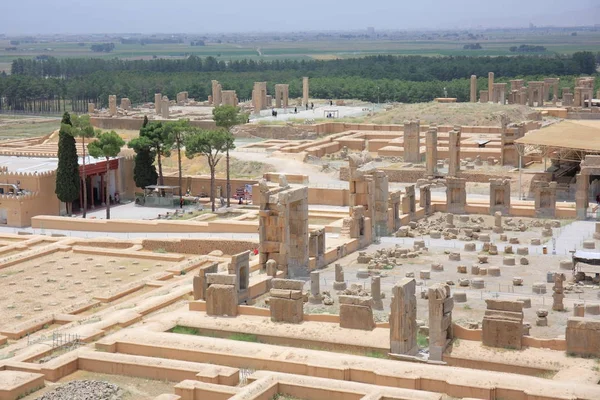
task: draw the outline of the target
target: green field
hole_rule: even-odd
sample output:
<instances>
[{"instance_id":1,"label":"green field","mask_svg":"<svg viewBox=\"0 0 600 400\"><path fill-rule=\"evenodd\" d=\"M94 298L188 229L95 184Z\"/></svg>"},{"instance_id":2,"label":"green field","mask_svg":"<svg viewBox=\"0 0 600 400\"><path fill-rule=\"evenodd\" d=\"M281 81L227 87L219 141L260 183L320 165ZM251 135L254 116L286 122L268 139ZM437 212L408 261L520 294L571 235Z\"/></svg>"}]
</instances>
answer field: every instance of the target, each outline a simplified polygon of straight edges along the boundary
<instances>
[{"instance_id":1,"label":"green field","mask_svg":"<svg viewBox=\"0 0 600 400\"><path fill-rule=\"evenodd\" d=\"M438 56L459 55L486 56L515 55L508 48L522 44L546 46L546 54L569 54L579 51L592 51L597 52L600 48L600 31L590 31L578 32L576 36L571 36L571 31L530 32L524 31L485 32L485 38L480 40L443 40L439 36L429 38L425 35L420 40L365 40L275 41L231 43L209 43L205 46L191 46L187 44L125 44L115 43L115 49L110 53L95 53L90 50L90 43L80 46L73 42L55 42L17 45L19 51L8 51L4 48L11 46L8 40L0 40L0 70L8 70L12 60L19 57L29 58L41 55L49 55L57 57L88 57L138 59L150 59L154 57L184 57L192 54L202 57L211 56L226 60L252 59L257 60L292 59L321 59L352 58L381 54ZM464 50L463 46L470 43L480 43L483 48L479 50Z\"/></svg>"},{"instance_id":2,"label":"green field","mask_svg":"<svg viewBox=\"0 0 600 400\"><path fill-rule=\"evenodd\" d=\"M40 118L0 115L0 140L16 139L23 138L47 135L60 128L60 117L54 118L48 117Z\"/></svg>"}]
</instances>

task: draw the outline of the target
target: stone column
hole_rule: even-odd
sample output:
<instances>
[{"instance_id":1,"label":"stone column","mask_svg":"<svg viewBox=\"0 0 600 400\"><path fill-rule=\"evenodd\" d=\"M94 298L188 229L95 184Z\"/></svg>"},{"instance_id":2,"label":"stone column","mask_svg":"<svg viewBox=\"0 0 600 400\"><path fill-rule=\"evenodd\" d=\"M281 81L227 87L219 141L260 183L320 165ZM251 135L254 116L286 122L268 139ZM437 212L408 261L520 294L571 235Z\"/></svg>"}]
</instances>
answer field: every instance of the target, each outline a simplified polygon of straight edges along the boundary
<instances>
[{"instance_id":1,"label":"stone column","mask_svg":"<svg viewBox=\"0 0 600 400\"><path fill-rule=\"evenodd\" d=\"M425 215L427 215L431 214L431 186L429 185L422 185L420 188L420 194L419 203L420 207L424 209L425 211Z\"/></svg>"},{"instance_id":2,"label":"stone column","mask_svg":"<svg viewBox=\"0 0 600 400\"><path fill-rule=\"evenodd\" d=\"M472 103L476 103L477 101L477 76L475 75L471 75L470 84L470 102Z\"/></svg>"},{"instance_id":3,"label":"stone column","mask_svg":"<svg viewBox=\"0 0 600 400\"><path fill-rule=\"evenodd\" d=\"M487 90L480 90L480 103L487 103L489 100L489 91Z\"/></svg>"},{"instance_id":4,"label":"stone column","mask_svg":"<svg viewBox=\"0 0 600 400\"><path fill-rule=\"evenodd\" d=\"M488 77L488 101L493 102L494 100L494 74L493 72L489 72Z\"/></svg>"},{"instance_id":5,"label":"stone column","mask_svg":"<svg viewBox=\"0 0 600 400\"><path fill-rule=\"evenodd\" d=\"M404 162L416 163L421 162L420 151L420 121L406 121L404 124L403 145L404 149Z\"/></svg>"},{"instance_id":6,"label":"stone column","mask_svg":"<svg viewBox=\"0 0 600 400\"><path fill-rule=\"evenodd\" d=\"M426 176L433 176L437 174L437 148L438 146L437 127L430 127L426 135Z\"/></svg>"},{"instance_id":7,"label":"stone column","mask_svg":"<svg viewBox=\"0 0 600 400\"><path fill-rule=\"evenodd\" d=\"M158 115L162 114L161 113L162 95L161 93L156 93L154 99L155 114Z\"/></svg>"},{"instance_id":8,"label":"stone column","mask_svg":"<svg viewBox=\"0 0 600 400\"><path fill-rule=\"evenodd\" d=\"M309 104L309 78L307 77L303 77L303 106L305 106Z\"/></svg>"},{"instance_id":9,"label":"stone column","mask_svg":"<svg viewBox=\"0 0 600 400\"><path fill-rule=\"evenodd\" d=\"M108 98L109 106L109 113L112 117L113 116L117 115L117 100L116 95L109 95L109 100Z\"/></svg>"},{"instance_id":10,"label":"stone column","mask_svg":"<svg viewBox=\"0 0 600 400\"><path fill-rule=\"evenodd\" d=\"M416 355L418 351L416 338L417 337L416 312L416 298L415 294L416 286L416 280L409 278L404 278L393 287L392 292L391 310L389 319L390 325L390 352L396 354Z\"/></svg>"},{"instance_id":11,"label":"stone column","mask_svg":"<svg viewBox=\"0 0 600 400\"><path fill-rule=\"evenodd\" d=\"M449 133L449 162L448 177L458 177L460 170L460 151L461 131L456 129L456 127L451 131Z\"/></svg>"},{"instance_id":12,"label":"stone column","mask_svg":"<svg viewBox=\"0 0 600 400\"><path fill-rule=\"evenodd\" d=\"M93 114L95 111L95 103L88 103L88 114Z\"/></svg>"},{"instance_id":13,"label":"stone column","mask_svg":"<svg viewBox=\"0 0 600 400\"><path fill-rule=\"evenodd\" d=\"M335 280L333 286L334 290L335 290L339 291L347 289L347 285L344 278L344 272L342 266L339 264L335 264Z\"/></svg>"},{"instance_id":14,"label":"stone column","mask_svg":"<svg viewBox=\"0 0 600 400\"><path fill-rule=\"evenodd\" d=\"M212 83L212 94L213 106L217 106L221 105L222 101L222 89L221 85L217 80L213 80Z\"/></svg>"},{"instance_id":15,"label":"stone column","mask_svg":"<svg viewBox=\"0 0 600 400\"><path fill-rule=\"evenodd\" d=\"M373 309L379 310L383 310L383 304L381 296L381 287L380 276L373 276L371 279L371 294L373 301Z\"/></svg>"},{"instance_id":16,"label":"stone column","mask_svg":"<svg viewBox=\"0 0 600 400\"><path fill-rule=\"evenodd\" d=\"M503 233L502 220L502 213L498 211L496 213L495 211L494 218L495 224L493 229L494 233Z\"/></svg>"},{"instance_id":17,"label":"stone column","mask_svg":"<svg viewBox=\"0 0 600 400\"><path fill-rule=\"evenodd\" d=\"M277 264L275 260L274 260L271 259L266 262L266 271L267 275L272 277L275 278L277 274Z\"/></svg>"},{"instance_id":18,"label":"stone column","mask_svg":"<svg viewBox=\"0 0 600 400\"><path fill-rule=\"evenodd\" d=\"M561 273L555 273L553 279L554 277L553 296L553 304L552 309L555 311L563 311L565 310L563 302L564 296L565 298L564 292L563 283L566 279L565 275Z\"/></svg>"},{"instance_id":19,"label":"stone column","mask_svg":"<svg viewBox=\"0 0 600 400\"><path fill-rule=\"evenodd\" d=\"M320 290L320 271L313 271L310 274L311 294L308 301L312 304L322 304L322 298Z\"/></svg>"},{"instance_id":20,"label":"stone column","mask_svg":"<svg viewBox=\"0 0 600 400\"><path fill-rule=\"evenodd\" d=\"M169 118L169 100L167 96L163 96L162 100L161 109L161 116L166 119Z\"/></svg>"}]
</instances>

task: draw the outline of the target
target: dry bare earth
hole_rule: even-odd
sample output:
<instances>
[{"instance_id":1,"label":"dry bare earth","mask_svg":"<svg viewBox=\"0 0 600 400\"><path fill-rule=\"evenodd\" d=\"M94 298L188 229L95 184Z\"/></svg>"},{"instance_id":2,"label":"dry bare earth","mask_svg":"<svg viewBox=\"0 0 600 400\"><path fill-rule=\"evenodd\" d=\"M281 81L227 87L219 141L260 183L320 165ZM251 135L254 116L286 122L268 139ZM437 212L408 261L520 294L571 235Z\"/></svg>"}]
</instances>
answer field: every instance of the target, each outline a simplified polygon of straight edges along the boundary
<instances>
[{"instance_id":1,"label":"dry bare earth","mask_svg":"<svg viewBox=\"0 0 600 400\"><path fill-rule=\"evenodd\" d=\"M444 104L432 102L428 103L406 104L399 105L391 110L377 114L364 122L380 124L402 124L407 120L414 120L419 119L422 124L455 125L486 126L500 126L500 116L503 112L508 115L510 122L520 122L530 119L530 114L536 111L526 106L518 105L484 104L472 103L452 103Z\"/></svg>"}]
</instances>

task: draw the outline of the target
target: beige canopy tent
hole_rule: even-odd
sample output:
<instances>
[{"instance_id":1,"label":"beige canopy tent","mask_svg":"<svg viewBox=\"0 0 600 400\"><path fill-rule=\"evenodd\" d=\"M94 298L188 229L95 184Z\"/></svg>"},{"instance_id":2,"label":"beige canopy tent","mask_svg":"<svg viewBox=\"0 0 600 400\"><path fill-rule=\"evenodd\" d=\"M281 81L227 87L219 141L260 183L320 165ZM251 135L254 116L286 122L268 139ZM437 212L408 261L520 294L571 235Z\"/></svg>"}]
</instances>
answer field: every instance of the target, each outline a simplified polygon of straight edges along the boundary
<instances>
[{"instance_id":1,"label":"beige canopy tent","mask_svg":"<svg viewBox=\"0 0 600 400\"><path fill-rule=\"evenodd\" d=\"M600 154L600 127L596 127L582 123L570 121L563 121L551 126L530 132L523 137L516 140L515 144L520 155L524 156L535 152L540 153L545 157L569 161L581 161L587 154Z\"/></svg>"}]
</instances>

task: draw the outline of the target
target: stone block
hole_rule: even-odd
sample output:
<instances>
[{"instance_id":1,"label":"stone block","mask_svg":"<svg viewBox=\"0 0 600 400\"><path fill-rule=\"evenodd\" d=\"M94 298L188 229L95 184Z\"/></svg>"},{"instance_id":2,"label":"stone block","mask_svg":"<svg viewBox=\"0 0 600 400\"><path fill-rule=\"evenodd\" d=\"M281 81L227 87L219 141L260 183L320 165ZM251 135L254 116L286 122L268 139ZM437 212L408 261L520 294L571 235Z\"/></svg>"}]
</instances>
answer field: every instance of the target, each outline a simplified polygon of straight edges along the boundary
<instances>
[{"instance_id":1,"label":"stone block","mask_svg":"<svg viewBox=\"0 0 600 400\"><path fill-rule=\"evenodd\" d=\"M513 286L522 286L523 284L523 278L519 277L513 277L512 282L513 282Z\"/></svg>"},{"instance_id":2,"label":"stone block","mask_svg":"<svg viewBox=\"0 0 600 400\"><path fill-rule=\"evenodd\" d=\"M478 261L481 265L482 264L488 263L488 256L480 255L478 257Z\"/></svg>"},{"instance_id":3,"label":"stone block","mask_svg":"<svg viewBox=\"0 0 600 400\"><path fill-rule=\"evenodd\" d=\"M436 271L444 271L444 267L443 264L439 263L432 263L431 266L431 270Z\"/></svg>"},{"instance_id":4,"label":"stone block","mask_svg":"<svg viewBox=\"0 0 600 400\"><path fill-rule=\"evenodd\" d=\"M567 354L572 354L585 357L600 357L600 321L577 317L568 318L566 332Z\"/></svg>"},{"instance_id":5,"label":"stone block","mask_svg":"<svg viewBox=\"0 0 600 400\"><path fill-rule=\"evenodd\" d=\"M420 279L427 280L425 279L430 279L431 270L421 270L419 275L420 277Z\"/></svg>"},{"instance_id":6,"label":"stone block","mask_svg":"<svg viewBox=\"0 0 600 400\"><path fill-rule=\"evenodd\" d=\"M488 273L488 268L484 268L480 267L479 274L481 276L486 276Z\"/></svg>"},{"instance_id":7,"label":"stone block","mask_svg":"<svg viewBox=\"0 0 600 400\"><path fill-rule=\"evenodd\" d=\"M225 285L236 285L237 279L236 275L223 274L209 273L210 274L206 274L206 279L208 284L210 285L214 284Z\"/></svg>"},{"instance_id":8,"label":"stone block","mask_svg":"<svg viewBox=\"0 0 600 400\"><path fill-rule=\"evenodd\" d=\"M464 248L465 251L476 251L476 247L475 243L465 243Z\"/></svg>"},{"instance_id":9,"label":"stone block","mask_svg":"<svg viewBox=\"0 0 600 400\"><path fill-rule=\"evenodd\" d=\"M490 276L497 277L501 275L501 271L499 267L492 266L488 268L488 275Z\"/></svg>"},{"instance_id":10,"label":"stone block","mask_svg":"<svg viewBox=\"0 0 600 400\"><path fill-rule=\"evenodd\" d=\"M339 303L342 304L355 305L372 307L372 297L368 296L358 296L340 295L338 298Z\"/></svg>"},{"instance_id":11,"label":"stone block","mask_svg":"<svg viewBox=\"0 0 600 400\"><path fill-rule=\"evenodd\" d=\"M547 290L546 285L545 283L537 282L532 285L532 289L533 293L538 294L545 294Z\"/></svg>"},{"instance_id":12,"label":"stone block","mask_svg":"<svg viewBox=\"0 0 600 400\"><path fill-rule=\"evenodd\" d=\"M305 282L300 280L277 279L277 278L271 280L271 286L273 289L292 290L302 290L304 286Z\"/></svg>"},{"instance_id":13,"label":"stone block","mask_svg":"<svg viewBox=\"0 0 600 400\"><path fill-rule=\"evenodd\" d=\"M452 261L460 261L461 259L460 253L457 252L453 252L449 254L449 260Z\"/></svg>"},{"instance_id":14,"label":"stone block","mask_svg":"<svg viewBox=\"0 0 600 400\"><path fill-rule=\"evenodd\" d=\"M510 266L514 266L515 264L515 257L511 256L505 256L503 259L503 265Z\"/></svg>"},{"instance_id":15,"label":"stone block","mask_svg":"<svg viewBox=\"0 0 600 400\"><path fill-rule=\"evenodd\" d=\"M520 255L528 255L529 253L528 247L520 247L518 248L517 249L517 254Z\"/></svg>"},{"instance_id":16,"label":"stone block","mask_svg":"<svg viewBox=\"0 0 600 400\"><path fill-rule=\"evenodd\" d=\"M485 242L490 242L490 238L489 234L480 234L478 238L480 241Z\"/></svg>"},{"instance_id":17,"label":"stone block","mask_svg":"<svg viewBox=\"0 0 600 400\"><path fill-rule=\"evenodd\" d=\"M376 327L373 318L372 307L347 304L342 303L340 306L340 327L348 329L354 329L371 331Z\"/></svg>"},{"instance_id":18,"label":"stone block","mask_svg":"<svg viewBox=\"0 0 600 400\"><path fill-rule=\"evenodd\" d=\"M539 239L531 239L530 244L534 246L542 245L541 244L541 240Z\"/></svg>"},{"instance_id":19,"label":"stone block","mask_svg":"<svg viewBox=\"0 0 600 400\"><path fill-rule=\"evenodd\" d=\"M583 243L583 248L586 249L595 249L595 241L593 240L585 240Z\"/></svg>"},{"instance_id":20,"label":"stone block","mask_svg":"<svg viewBox=\"0 0 600 400\"><path fill-rule=\"evenodd\" d=\"M472 265L471 268L471 274L476 275L478 275L480 270L480 269L479 265Z\"/></svg>"},{"instance_id":21,"label":"stone block","mask_svg":"<svg viewBox=\"0 0 600 400\"><path fill-rule=\"evenodd\" d=\"M302 299L288 299L276 297L271 297L269 300L269 305L272 322L301 323L303 320L303 303Z\"/></svg>"},{"instance_id":22,"label":"stone block","mask_svg":"<svg viewBox=\"0 0 600 400\"><path fill-rule=\"evenodd\" d=\"M485 283L484 279L480 278L475 278L471 280L471 287L474 289L484 289L485 287Z\"/></svg>"},{"instance_id":23,"label":"stone block","mask_svg":"<svg viewBox=\"0 0 600 400\"><path fill-rule=\"evenodd\" d=\"M206 299L206 314L212 316L237 316L238 312L238 297L236 287L232 285L212 284L207 288Z\"/></svg>"},{"instance_id":24,"label":"stone block","mask_svg":"<svg viewBox=\"0 0 600 400\"><path fill-rule=\"evenodd\" d=\"M467 296L466 292L460 291L455 291L453 294L454 301L457 303L465 303L467 300Z\"/></svg>"},{"instance_id":25,"label":"stone block","mask_svg":"<svg viewBox=\"0 0 600 400\"><path fill-rule=\"evenodd\" d=\"M582 303L575 303L574 306L574 317L584 317L585 315L585 305Z\"/></svg>"},{"instance_id":26,"label":"stone block","mask_svg":"<svg viewBox=\"0 0 600 400\"><path fill-rule=\"evenodd\" d=\"M457 266L457 272L462 274L466 274L467 272L467 266L463 265L459 265L461 266Z\"/></svg>"},{"instance_id":27,"label":"stone block","mask_svg":"<svg viewBox=\"0 0 600 400\"><path fill-rule=\"evenodd\" d=\"M520 257L520 265L529 265L529 262L528 258L524 257Z\"/></svg>"}]
</instances>

